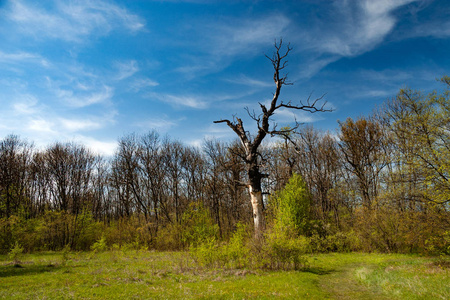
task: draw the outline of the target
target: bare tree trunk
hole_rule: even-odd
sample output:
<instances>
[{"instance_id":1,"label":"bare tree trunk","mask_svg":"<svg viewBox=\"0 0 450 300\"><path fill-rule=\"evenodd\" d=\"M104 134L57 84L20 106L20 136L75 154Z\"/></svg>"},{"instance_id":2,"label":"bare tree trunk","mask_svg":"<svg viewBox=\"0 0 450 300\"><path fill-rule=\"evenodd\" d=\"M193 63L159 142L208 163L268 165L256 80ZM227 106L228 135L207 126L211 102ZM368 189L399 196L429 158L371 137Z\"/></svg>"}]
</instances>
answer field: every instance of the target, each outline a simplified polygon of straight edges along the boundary
<instances>
[{"instance_id":1,"label":"bare tree trunk","mask_svg":"<svg viewBox=\"0 0 450 300\"><path fill-rule=\"evenodd\" d=\"M251 199L252 208L253 212L254 230L255 230L254 235L256 239L260 239L265 229L265 220L263 212L263 203L262 194L261 190L254 190L252 186L253 185L248 186Z\"/></svg>"}]
</instances>

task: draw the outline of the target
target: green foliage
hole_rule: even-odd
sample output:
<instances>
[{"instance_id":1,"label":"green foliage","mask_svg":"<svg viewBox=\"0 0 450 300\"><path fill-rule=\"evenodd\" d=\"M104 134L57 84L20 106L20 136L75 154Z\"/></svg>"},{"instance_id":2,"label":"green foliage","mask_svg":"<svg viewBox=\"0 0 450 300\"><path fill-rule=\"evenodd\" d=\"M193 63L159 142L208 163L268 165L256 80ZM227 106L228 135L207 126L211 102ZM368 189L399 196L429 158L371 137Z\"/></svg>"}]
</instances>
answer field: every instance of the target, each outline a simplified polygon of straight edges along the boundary
<instances>
[{"instance_id":1,"label":"green foliage","mask_svg":"<svg viewBox=\"0 0 450 300\"><path fill-rule=\"evenodd\" d=\"M172 250L186 249L190 247L196 247L206 243L210 243L213 240L217 240L219 231L218 225L214 223L210 215L209 209L204 207L202 203L198 202L192 202L183 214L181 220L180 224L169 224L158 233L157 242L157 249Z\"/></svg>"},{"instance_id":2,"label":"green foliage","mask_svg":"<svg viewBox=\"0 0 450 300\"><path fill-rule=\"evenodd\" d=\"M245 225L238 223L235 231L232 235L228 243L219 244L215 238L212 238L194 246L190 246L190 253L194 260L202 266L219 266L225 268L241 268L250 267L252 263L252 253L248 244L251 234L249 230Z\"/></svg>"},{"instance_id":3,"label":"green foliage","mask_svg":"<svg viewBox=\"0 0 450 300\"><path fill-rule=\"evenodd\" d=\"M226 245L221 248L222 256L226 259L226 264L230 267L241 268L246 267L251 256L251 250L248 246L247 243L251 235L248 228L243 223L238 223L234 232L229 241Z\"/></svg>"},{"instance_id":4,"label":"green foliage","mask_svg":"<svg viewBox=\"0 0 450 300\"><path fill-rule=\"evenodd\" d=\"M339 231L333 234L329 234L322 236L316 233L307 238L308 246L308 252L315 253L343 252L362 251L362 243L359 236L352 230L347 232Z\"/></svg>"},{"instance_id":5,"label":"green foliage","mask_svg":"<svg viewBox=\"0 0 450 300\"><path fill-rule=\"evenodd\" d=\"M94 220L89 212L85 211L77 216L71 214L63 211L47 211L43 216L41 224L37 229L37 233L41 240L44 249L54 250L62 250L67 244L74 250L88 250L95 241L100 237L102 230L102 225Z\"/></svg>"},{"instance_id":6,"label":"green foliage","mask_svg":"<svg viewBox=\"0 0 450 300\"><path fill-rule=\"evenodd\" d=\"M425 241L425 247L426 251L428 254L437 255L450 255L450 231L445 231L441 233L443 234L428 237Z\"/></svg>"},{"instance_id":7,"label":"green foliage","mask_svg":"<svg viewBox=\"0 0 450 300\"><path fill-rule=\"evenodd\" d=\"M301 234L305 234L309 233L310 221L310 202L311 200L309 192L305 182L299 174L294 173L283 190L279 192L275 200L275 214L274 226L276 231L285 230L297 236Z\"/></svg>"},{"instance_id":8,"label":"green foliage","mask_svg":"<svg viewBox=\"0 0 450 300\"><path fill-rule=\"evenodd\" d=\"M24 251L24 248L16 241L13 248L12 247L8 255L9 259L16 265L20 264L20 260L19 260L22 255Z\"/></svg>"},{"instance_id":9,"label":"green foliage","mask_svg":"<svg viewBox=\"0 0 450 300\"><path fill-rule=\"evenodd\" d=\"M191 202L187 210L183 213L181 224L183 229L182 231L181 240L185 246L196 246L205 242L209 242L212 240L217 238L219 230L218 225L214 223L210 215L208 208L206 208L199 202Z\"/></svg>"},{"instance_id":10,"label":"green foliage","mask_svg":"<svg viewBox=\"0 0 450 300\"><path fill-rule=\"evenodd\" d=\"M70 247L67 245L62 249L61 254L61 265L64 266L66 265L69 259L70 255Z\"/></svg>"},{"instance_id":11,"label":"green foliage","mask_svg":"<svg viewBox=\"0 0 450 300\"><path fill-rule=\"evenodd\" d=\"M277 270L281 269L288 270L297 270L307 266L307 261L305 255L308 251L309 242L307 238L303 236L298 236L292 227L283 228L279 226L276 226L267 232L265 238L258 254L259 256L259 264L264 268Z\"/></svg>"},{"instance_id":12,"label":"green foliage","mask_svg":"<svg viewBox=\"0 0 450 300\"><path fill-rule=\"evenodd\" d=\"M182 230L183 230L180 224L169 223L160 229L156 238L156 248L163 251L168 250L178 250L183 249L183 245L181 241Z\"/></svg>"},{"instance_id":13,"label":"green foliage","mask_svg":"<svg viewBox=\"0 0 450 300\"><path fill-rule=\"evenodd\" d=\"M215 238L211 238L210 240L203 240L201 244L192 245L189 252L194 259L199 265L209 267L215 265L221 265L222 261L221 252L222 249L219 247L217 242Z\"/></svg>"},{"instance_id":14,"label":"green foliage","mask_svg":"<svg viewBox=\"0 0 450 300\"><path fill-rule=\"evenodd\" d=\"M101 235L103 236L91 246L91 250L95 252L93 253L101 252L105 252L103 251L107 250L107 245L105 235Z\"/></svg>"},{"instance_id":15,"label":"green foliage","mask_svg":"<svg viewBox=\"0 0 450 300\"><path fill-rule=\"evenodd\" d=\"M108 245L112 245L117 244L121 248L135 249L136 250L148 248L149 246L153 246L154 240L153 232L149 229L151 224L146 223L145 218L142 218L138 215L134 215L126 218L121 218L111 223L105 230L105 234ZM164 230L162 230L162 234L164 235Z\"/></svg>"}]
</instances>

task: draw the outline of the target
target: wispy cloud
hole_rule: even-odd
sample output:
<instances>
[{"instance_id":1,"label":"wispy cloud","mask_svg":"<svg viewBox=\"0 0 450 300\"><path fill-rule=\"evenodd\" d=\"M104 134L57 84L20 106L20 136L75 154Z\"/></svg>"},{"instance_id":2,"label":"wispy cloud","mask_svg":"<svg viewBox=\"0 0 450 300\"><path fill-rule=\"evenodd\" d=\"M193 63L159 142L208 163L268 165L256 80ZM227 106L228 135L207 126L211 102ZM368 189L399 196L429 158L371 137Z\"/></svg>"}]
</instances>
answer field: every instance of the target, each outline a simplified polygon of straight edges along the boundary
<instances>
[{"instance_id":1,"label":"wispy cloud","mask_svg":"<svg viewBox=\"0 0 450 300\"><path fill-rule=\"evenodd\" d=\"M60 122L63 128L71 132L74 131L82 131L89 130L89 131L97 129L102 127L102 125L98 122L88 119L75 119L59 118L59 122Z\"/></svg>"},{"instance_id":2,"label":"wispy cloud","mask_svg":"<svg viewBox=\"0 0 450 300\"><path fill-rule=\"evenodd\" d=\"M141 78L133 81L130 85L130 89L135 92L137 92L149 87L154 87L159 85L159 83L149 78Z\"/></svg>"},{"instance_id":3,"label":"wispy cloud","mask_svg":"<svg viewBox=\"0 0 450 300\"><path fill-rule=\"evenodd\" d=\"M108 141L97 139L93 137L82 135L77 135L73 137L72 137L70 141L78 142L85 146L96 154L103 155L108 157L112 157L114 154L117 148L117 142L114 140Z\"/></svg>"},{"instance_id":4,"label":"wispy cloud","mask_svg":"<svg viewBox=\"0 0 450 300\"><path fill-rule=\"evenodd\" d=\"M153 93L148 96L150 97L169 104L174 107L184 107L196 109L204 109L209 106L207 101L202 97L186 95L182 95L162 94Z\"/></svg>"},{"instance_id":5,"label":"wispy cloud","mask_svg":"<svg viewBox=\"0 0 450 300\"><path fill-rule=\"evenodd\" d=\"M243 85L251 87L263 88L264 87L273 87L274 85L273 81L263 81L248 77L248 76L241 74L242 75L233 78L229 78L225 81L230 82L236 84Z\"/></svg>"},{"instance_id":6,"label":"wispy cloud","mask_svg":"<svg viewBox=\"0 0 450 300\"><path fill-rule=\"evenodd\" d=\"M335 8L334 12L335 16L331 30L321 27L322 33L320 40L315 46L324 52L344 56L352 56L360 54L372 49L382 41L393 29L397 22L397 20L393 13L397 9L407 4L417 1L418 0L400 0L396 1L382 0L377 1L367 0L359 1L339 1L335 2ZM326 26L331 26L328 22Z\"/></svg>"},{"instance_id":7,"label":"wispy cloud","mask_svg":"<svg viewBox=\"0 0 450 300\"><path fill-rule=\"evenodd\" d=\"M195 39L184 42L184 47L189 47L193 50L193 55L187 55L185 61L181 66L177 68L177 71L184 73L191 79L201 75L219 71L224 68L237 56L248 56L261 55L268 44L272 44L275 38L282 37L286 32L291 22L289 18L282 14L272 14L247 18L239 18L227 19L222 22L202 19L193 22L188 26L189 30L194 30L194 34L189 34L190 37L195 36L202 39L202 43ZM208 26L203 25L208 22Z\"/></svg>"},{"instance_id":8,"label":"wispy cloud","mask_svg":"<svg viewBox=\"0 0 450 300\"><path fill-rule=\"evenodd\" d=\"M144 121L138 122L135 123L136 126L145 129L154 129L165 132L169 131L169 130L178 125L179 121L182 121L179 119L176 120L167 116L163 116L161 117L155 117Z\"/></svg>"},{"instance_id":9,"label":"wispy cloud","mask_svg":"<svg viewBox=\"0 0 450 300\"><path fill-rule=\"evenodd\" d=\"M37 106L38 101L36 97L32 95L28 94L25 94L20 97L20 99L15 99L14 103L12 104L14 111L15 114L22 115L28 115L35 114L40 110Z\"/></svg>"},{"instance_id":10,"label":"wispy cloud","mask_svg":"<svg viewBox=\"0 0 450 300\"><path fill-rule=\"evenodd\" d=\"M228 20L227 24L218 24L211 29L209 38L215 42L211 48L212 54L219 56L234 56L238 54L241 55L251 52L256 52L263 47L265 48L269 43L273 43L274 38L282 37L288 28L291 22L288 17L282 14L272 14L274 15L262 16L253 19L235 20L234 21Z\"/></svg>"},{"instance_id":11,"label":"wispy cloud","mask_svg":"<svg viewBox=\"0 0 450 300\"><path fill-rule=\"evenodd\" d=\"M96 86L98 85L90 86L84 85L80 83L77 84L73 87L69 88L63 87L61 83L52 81L49 77L47 80L49 84L49 90L53 92L59 101L69 106L77 108L85 107L91 105L104 103L108 103L114 94L114 90L111 86L104 85Z\"/></svg>"},{"instance_id":12,"label":"wispy cloud","mask_svg":"<svg viewBox=\"0 0 450 300\"><path fill-rule=\"evenodd\" d=\"M26 52L21 51L13 53L7 53L0 51L0 64L4 64L8 65L15 64L28 63L35 64L39 65L43 67L49 67L50 65L49 61L40 55L32 53Z\"/></svg>"},{"instance_id":13,"label":"wispy cloud","mask_svg":"<svg viewBox=\"0 0 450 300\"><path fill-rule=\"evenodd\" d=\"M298 28L298 33L291 42L298 46L304 57L304 61L297 70L301 70L294 75L299 78L310 78L316 74L325 67L343 57L352 57L357 56L372 50L384 41L393 31L399 20L396 11L401 8L418 0L400 0L396 1L384 0L348 0L344 1L334 1L327 10L323 11L321 17L313 18L307 29Z\"/></svg>"},{"instance_id":14,"label":"wispy cloud","mask_svg":"<svg viewBox=\"0 0 450 300\"><path fill-rule=\"evenodd\" d=\"M132 76L137 72L139 71L139 67L137 61L135 60L129 60L131 61L123 62L116 62L114 65L118 72L116 76L115 76L117 80L122 80Z\"/></svg>"},{"instance_id":15,"label":"wispy cloud","mask_svg":"<svg viewBox=\"0 0 450 300\"><path fill-rule=\"evenodd\" d=\"M35 131L39 133L47 133L54 134L57 132L55 127L55 123L46 119L39 118L35 118L30 120L27 127L30 130Z\"/></svg>"},{"instance_id":16,"label":"wispy cloud","mask_svg":"<svg viewBox=\"0 0 450 300\"><path fill-rule=\"evenodd\" d=\"M22 32L39 39L50 38L76 42L82 42L84 37L93 34L108 34L112 29L125 28L130 31L136 31L142 29L144 26L143 20L139 17L118 6L111 3L100 1L83 1L69 2L56 0L49 6L44 7L36 5L36 2L29 2L17 0L12 2L10 8L8 16L10 20L16 23Z\"/></svg>"}]
</instances>

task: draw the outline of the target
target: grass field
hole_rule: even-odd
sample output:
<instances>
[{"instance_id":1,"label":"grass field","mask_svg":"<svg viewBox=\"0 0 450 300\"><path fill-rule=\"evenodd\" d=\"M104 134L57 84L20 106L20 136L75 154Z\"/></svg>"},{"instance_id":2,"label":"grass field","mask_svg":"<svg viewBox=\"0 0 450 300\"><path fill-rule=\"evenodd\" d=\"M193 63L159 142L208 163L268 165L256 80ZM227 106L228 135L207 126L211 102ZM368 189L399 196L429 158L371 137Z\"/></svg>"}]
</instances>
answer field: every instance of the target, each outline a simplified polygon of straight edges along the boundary
<instances>
[{"instance_id":1,"label":"grass field","mask_svg":"<svg viewBox=\"0 0 450 300\"><path fill-rule=\"evenodd\" d=\"M357 253L312 255L308 256L309 268L299 271L278 271L222 269L204 268L197 266L187 253L180 252L120 251L112 251L100 253L43 253L21 256L19 265L15 265L5 256L0 256L0 298L5 299L182 299L202 298L209 299L289 298L294 299L450 299L450 260L406 255L368 254Z\"/></svg>"}]
</instances>

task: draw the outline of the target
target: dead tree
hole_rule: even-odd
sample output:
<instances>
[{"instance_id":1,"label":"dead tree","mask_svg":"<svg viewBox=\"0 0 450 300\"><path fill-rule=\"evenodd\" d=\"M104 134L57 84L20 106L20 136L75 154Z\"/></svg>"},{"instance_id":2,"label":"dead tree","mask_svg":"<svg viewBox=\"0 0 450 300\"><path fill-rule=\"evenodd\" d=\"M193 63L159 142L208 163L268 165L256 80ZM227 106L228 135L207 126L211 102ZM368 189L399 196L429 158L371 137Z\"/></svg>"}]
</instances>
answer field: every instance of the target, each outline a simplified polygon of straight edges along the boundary
<instances>
[{"instance_id":1,"label":"dead tree","mask_svg":"<svg viewBox=\"0 0 450 300\"><path fill-rule=\"evenodd\" d=\"M260 238L265 228L265 221L263 209L262 184L261 183L262 179L267 176L261 172L260 154L258 149L266 135L273 136L283 136L289 139L289 134L297 129L300 124L296 122L295 126L288 129L277 130L276 125L270 126L270 119L278 109L284 108L307 111L313 113L327 111L324 107L326 102L319 107L315 106L321 101L323 96L311 101L310 96L307 100L306 105L301 102L297 105L287 102L279 101L280 92L284 85L293 85L289 81L288 83L286 74L281 74L287 65L286 58L292 49L288 43L286 50L282 50L282 39L279 43L275 42L275 50L272 57L266 56L272 63L274 70L273 79L276 87L269 107L260 103L261 112L258 116L247 109L248 114L257 124L257 130L256 135L252 135L244 129L244 125L242 119L234 116L232 121L225 119L214 121L214 123L225 123L236 133L239 138L245 154L240 157L245 161L248 180L246 184L250 194L253 214L255 237Z\"/></svg>"}]
</instances>

